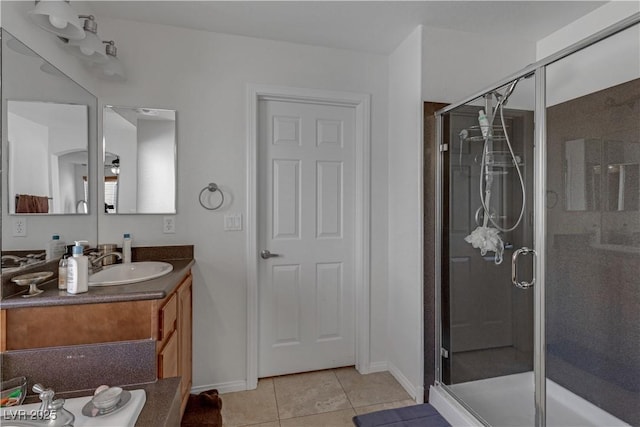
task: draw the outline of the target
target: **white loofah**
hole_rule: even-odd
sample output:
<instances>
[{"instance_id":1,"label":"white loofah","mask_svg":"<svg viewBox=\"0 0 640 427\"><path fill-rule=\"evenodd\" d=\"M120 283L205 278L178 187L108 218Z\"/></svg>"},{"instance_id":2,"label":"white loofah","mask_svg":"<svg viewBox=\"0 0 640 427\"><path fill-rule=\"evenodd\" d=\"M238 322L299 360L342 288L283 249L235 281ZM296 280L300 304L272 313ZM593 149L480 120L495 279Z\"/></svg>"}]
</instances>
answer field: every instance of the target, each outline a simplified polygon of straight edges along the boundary
<instances>
[{"instance_id":1,"label":"white loofah","mask_svg":"<svg viewBox=\"0 0 640 427\"><path fill-rule=\"evenodd\" d=\"M494 260L495 264L501 264L503 259L504 244L499 235L500 231L494 228L483 226L479 226L469 235L465 237L465 241L471 244L475 248L480 249L481 256L484 256L489 250L495 252L495 258Z\"/></svg>"}]
</instances>

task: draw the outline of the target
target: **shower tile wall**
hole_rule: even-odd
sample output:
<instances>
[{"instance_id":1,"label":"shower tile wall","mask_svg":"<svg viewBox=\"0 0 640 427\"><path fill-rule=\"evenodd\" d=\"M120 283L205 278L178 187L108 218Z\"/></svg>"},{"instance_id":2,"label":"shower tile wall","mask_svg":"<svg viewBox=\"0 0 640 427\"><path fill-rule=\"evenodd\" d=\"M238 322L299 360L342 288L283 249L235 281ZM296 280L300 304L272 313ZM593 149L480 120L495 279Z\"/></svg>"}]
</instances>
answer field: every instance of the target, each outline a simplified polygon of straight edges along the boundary
<instances>
[{"instance_id":1,"label":"shower tile wall","mask_svg":"<svg viewBox=\"0 0 640 427\"><path fill-rule=\"evenodd\" d=\"M640 163L640 78L547 108L548 149L547 162L547 252L546 293L547 373L549 378L632 425L640 425L640 214L638 208L639 182L636 165ZM566 185L567 162L565 154L566 141L586 140L600 147L599 173L586 193L586 197L599 197L599 202L583 204L579 210L567 210L569 192L586 190ZM621 164L629 165L625 190L610 184L608 170L612 171ZM626 206L616 204L622 190L626 195Z\"/></svg>"}]
</instances>

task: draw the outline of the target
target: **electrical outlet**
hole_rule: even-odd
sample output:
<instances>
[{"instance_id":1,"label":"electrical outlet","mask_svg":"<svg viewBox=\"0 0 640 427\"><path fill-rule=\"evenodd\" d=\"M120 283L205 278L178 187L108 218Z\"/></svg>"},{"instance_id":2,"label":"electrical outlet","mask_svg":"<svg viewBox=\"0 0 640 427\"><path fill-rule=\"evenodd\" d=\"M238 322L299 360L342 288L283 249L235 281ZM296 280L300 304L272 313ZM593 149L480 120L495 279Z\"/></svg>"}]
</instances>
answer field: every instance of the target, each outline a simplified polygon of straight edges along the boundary
<instances>
[{"instance_id":1,"label":"electrical outlet","mask_svg":"<svg viewBox=\"0 0 640 427\"><path fill-rule=\"evenodd\" d=\"M175 233L175 217L173 216L167 216L163 217L163 233L167 234L171 234Z\"/></svg>"},{"instance_id":2,"label":"electrical outlet","mask_svg":"<svg viewBox=\"0 0 640 427\"><path fill-rule=\"evenodd\" d=\"M27 235L27 222L26 218L22 217L17 217L13 218L13 233L12 233L14 237L26 237Z\"/></svg>"}]
</instances>

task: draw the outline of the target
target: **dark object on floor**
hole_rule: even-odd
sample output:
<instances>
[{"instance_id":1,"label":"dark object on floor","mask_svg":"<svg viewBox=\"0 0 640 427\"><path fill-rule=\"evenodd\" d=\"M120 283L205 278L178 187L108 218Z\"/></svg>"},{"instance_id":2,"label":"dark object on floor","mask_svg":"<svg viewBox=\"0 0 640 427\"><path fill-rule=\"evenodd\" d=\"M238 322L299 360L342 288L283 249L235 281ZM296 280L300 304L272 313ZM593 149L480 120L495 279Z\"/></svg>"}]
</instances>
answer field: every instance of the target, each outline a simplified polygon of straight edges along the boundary
<instances>
[{"instance_id":1,"label":"dark object on floor","mask_svg":"<svg viewBox=\"0 0 640 427\"><path fill-rule=\"evenodd\" d=\"M352 420L357 427L452 427L429 403L399 408L386 410L355 416Z\"/></svg>"},{"instance_id":2,"label":"dark object on floor","mask_svg":"<svg viewBox=\"0 0 640 427\"><path fill-rule=\"evenodd\" d=\"M212 389L201 393L197 395L190 394L188 401L181 423L181 427L222 427L222 414L221 416L222 401L216 389Z\"/></svg>"}]
</instances>

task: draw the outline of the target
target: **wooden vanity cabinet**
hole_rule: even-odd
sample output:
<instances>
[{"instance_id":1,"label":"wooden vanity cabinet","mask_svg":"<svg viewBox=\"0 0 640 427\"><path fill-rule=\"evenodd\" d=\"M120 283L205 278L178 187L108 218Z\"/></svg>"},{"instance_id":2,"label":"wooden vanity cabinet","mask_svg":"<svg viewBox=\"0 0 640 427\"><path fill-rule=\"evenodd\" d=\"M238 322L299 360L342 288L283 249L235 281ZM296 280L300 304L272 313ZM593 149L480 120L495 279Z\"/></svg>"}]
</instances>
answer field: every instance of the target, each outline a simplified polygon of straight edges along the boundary
<instances>
[{"instance_id":1,"label":"wooden vanity cabinet","mask_svg":"<svg viewBox=\"0 0 640 427\"><path fill-rule=\"evenodd\" d=\"M159 311L157 351L158 378L167 378L177 376L181 376L181 411L184 412L192 384L192 276L189 274L170 296L166 297Z\"/></svg>"},{"instance_id":2,"label":"wooden vanity cabinet","mask_svg":"<svg viewBox=\"0 0 640 427\"><path fill-rule=\"evenodd\" d=\"M175 289L163 299L55 306L14 308L0 310L0 352L64 346L85 345L136 340L156 340L157 378L181 377L181 410L184 412L192 384L192 276L190 271ZM55 325L55 327L47 327L43 325Z\"/></svg>"}]
</instances>

